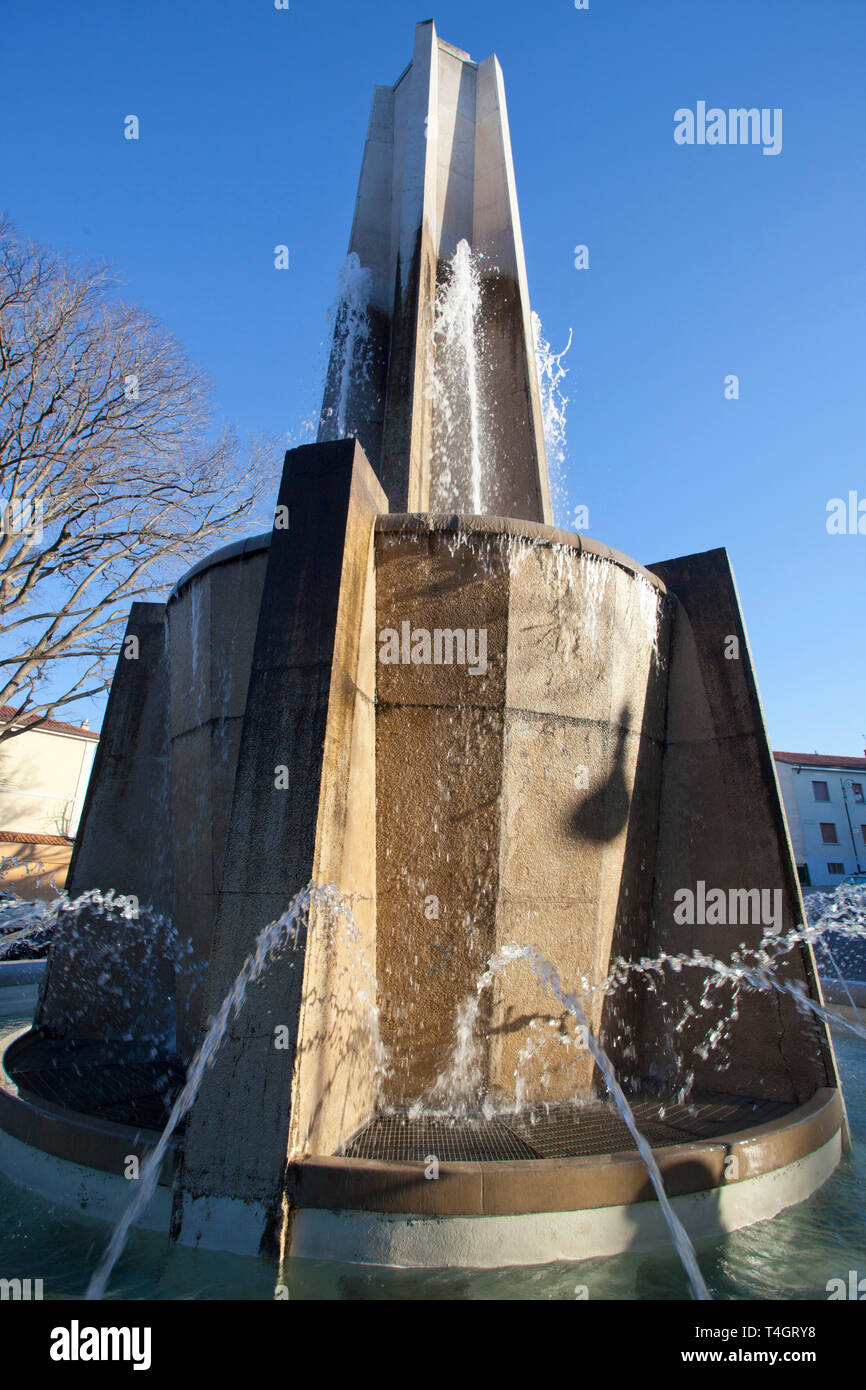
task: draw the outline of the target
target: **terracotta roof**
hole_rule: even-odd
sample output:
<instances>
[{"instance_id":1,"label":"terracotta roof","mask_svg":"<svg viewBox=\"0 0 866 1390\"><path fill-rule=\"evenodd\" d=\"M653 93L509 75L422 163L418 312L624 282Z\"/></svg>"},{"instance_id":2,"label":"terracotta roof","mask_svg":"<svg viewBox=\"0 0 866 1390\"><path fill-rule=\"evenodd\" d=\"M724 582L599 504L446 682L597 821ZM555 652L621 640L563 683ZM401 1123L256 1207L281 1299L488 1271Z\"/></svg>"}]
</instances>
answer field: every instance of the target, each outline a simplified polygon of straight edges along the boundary
<instances>
[{"instance_id":1,"label":"terracotta roof","mask_svg":"<svg viewBox=\"0 0 866 1390\"><path fill-rule=\"evenodd\" d=\"M21 720L15 719L15 710L13 706L5 705L0 707L0 723L28 724L38 722L40 731L52 732L75 735L86 740L99 741L99 732L59 720L49 719L39 723L40 716L36 714L25 714Z\"/></svg>"},{"instance_id":2,"label":"terracotta roof","mask_svg":"<svg viewBox=\"0 0 866 1390\"><path fill-rule=\"evenodd\" d=\"M834 769L833 768L866 771L866 757L860 758L838 755L829 755L774 751L773 756L775 760L785 763L810 767Z\"/></svg>"},{"instance_id":3,"label":"terracotta roof","mask_svg":"<svg viewBox=\"0 0 866 1390\"><path fill-rule=\"evenodd\" d=\"M0 830L0 843L39 844L46 844L71 846L73 841L70 837L48 834L17 831Z\"/></svg>"}]
</instances>

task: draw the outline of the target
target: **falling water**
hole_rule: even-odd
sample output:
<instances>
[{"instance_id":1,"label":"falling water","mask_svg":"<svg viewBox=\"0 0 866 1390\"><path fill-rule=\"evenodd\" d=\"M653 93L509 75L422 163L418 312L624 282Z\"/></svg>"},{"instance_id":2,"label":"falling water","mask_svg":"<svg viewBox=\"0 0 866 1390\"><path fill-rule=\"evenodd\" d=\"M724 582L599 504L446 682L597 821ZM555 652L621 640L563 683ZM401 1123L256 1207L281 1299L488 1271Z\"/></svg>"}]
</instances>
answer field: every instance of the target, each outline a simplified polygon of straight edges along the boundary
<instances>
[{"instance_id":1,"label":"falling water","mask_svg":"<svg viewBox=\"0 0 866 1390\"><path fill-rule=\"evenodd\" d=\"M549 342L544 336L540 316L532 310L531 318L534 352L541 402L542 420L555 524L567 529L572 523L565 477L567 449L566 410L569 398L562 393L561 385L569 369L562 363L573 342L571 330L565 347L558 353L553 351Z\"/></svg>"},{"instance_id":2,"label":"falling water","mask_svg":"<svg viewBox=\"0 0 866 1390\"><path fill-rule=\"evenodd\" d=\"M831 1006L824 1005L807 994L803 981L780 978L776 966L801 943L817 943L828 927L826 923L821 927L812 926L790 931L783 936L765 937L758 947L748 948L742 943L728 961L722 961L698 949L685 953L670 954L663 952L654 958L642 958L636 961L617 958L606 981L599 987L605 994L611 994L636 974L651 982L653 974L662 978L666 969L678 973L688 969L699 969L716 980L765 992L771 991L792 998L800 1012L807 1016L811 1014L828 1024L840 1026L866 1039L866 1027L860 1021L848 1019ZM856 927L852 924L847 929L851 936L866 941L866 925Z\"/></svg>"},{"instance_id":3,"label":"falling water","mask_svg":"<svg viewBox=\"0 0 866 1390\"><path fill-rule=\"evenodd\" d=\"M437 1113L443 1110L451 1117L461 1117L477 1111L481 1102L480 1097L482 1082L482 1052L479 1032L477 1028L483 984L479 984L477 991L460 1002L457 1009L454 1045L443 1070L437 1077L424 1104L419 1102L409 1111L409 1117L414 1118L421 1113Z\"/></svg>"},{"instance_id":4,"label":"falling water","mask_svg":"<svg viewBox=\"0 0 866 1390\"><path fill-rule=\"evenodd\" d=\"M351 389L367 378L370 365L370 332L369 307L372 290L372 272L362 265L356 252L351 252L341 267L338 276L337 296L328 313L333 326L333 353L332 368L335 372L336 402L330 407L327 438L332 439L346 438L349 424L348 412Z\"/></svg>"},{"instance_id":5,"label":"falling water","mask_svg":"<svg viewBox=\"0 0 866 1390\"><path fill-rule=\"evenodd\" d=\"M476 1029L481 995L492 983L495 976L515 961L525 961L562 1007L572 1015L590 1052L603 1076L608 1089L646 1167L671 1234L672 1241L687 1273L695 1299L706 1300L710 1297L698 1265L693 1245L668 1198L661 1173L651 1147L638 1128L636 1121L607 1054L592 1032L578 996L566 993L555 969L535 947L509 945L493 956L478 981L475 992L458 1006L456 1040L447 1064L428 1096L423 1113L431 1113L430 1108L447 1101L448 1114L455 1116L483 1110L480 1098L481 1084L481 1051ZM416 1105L410 1112L410 1119L422 1113L421 1105Z\"/></svg>"},{"instance_id":6,"label":"falling water","mask_svg":"<svg viewBox=\"0 0 866 1390\"><path fill-rule=\"evenodd\" d=\"M866 888L845 886L813 903L813 924L781 935L766 935L756 948L741 944L725 962L699 951L631 960L616 958L606 979L594 985L582 977L581 996L596 992L612 995L639 975L654 988L668 970L676 974L688 969L699 969L707 975L696 1008L686 999L682 1017L672 1030L676 1036L688 1021L706 1011L712 1014L706 1037L691 1049L704 1058L716 1054L732 1021L738 1016L738 997L742 988L776 992L791 997L802 1012L866 1037L866 1027L856 1010L854 1021L807 995L801 983L777 974L784 961L802 942L817 944L830 929L847 934L851 940L866 941ZM490 1118L496 1111L484 1093L482 1040L478 1028L481 998L497 973L515 960L524 960L578 1024L584 1044L590 1052L650 1174L675 1245L698 1298L708 1297L690 1240L672 1208L651 1148L641 1133L606 1051L589 1027L579 996L565 993L556 970L534 947L511 945L492 958L472 994L458 1004L454 1043L441 1073L424 1098L411 1108L409 1118L444 1112L455 1118L480 1113ZM518 1061L516 1109L523 1110L527 1099L519 1072L523 1062L545 1045L542 1033L529 1039ZM715 992L730 984L734 994L727 1010L721 1008ZM693 1077L689 1072L676 1100L687 1099Z\"/></svg>"},{"instance_id":7,"label":"falling water","mask_svg":"<svg viewBox=\"0 0 866 1390\"><path fill-rule=\"evenodd\" d=\"M436 506L446 508L462 493L463 478L454 476L455 460L460 473L466 472L471 509L475 515L483 512L485 454L482 428L483 406L480 394L479 363L483 348L483 335L480 325L481 289L478 260L464 238L459 243L436 294L431 358L428 369L434 421L434 475L441 475L442 496L434 500Z\"/></svg>"},{"instance_id":8,"label":"falling water","mask_svg":"<svg viewBox=\"0 0 866 1390\"><path fill-rule=\"evenodd\" d=\"M612 1063L589 1027L583 1008L577 995L565 993L556 970L534 947L511 946L505 948L490 961L490 974L515 960L524 960L561 1005L573 1016L579 1027L583 1029L587 1044L621 1116L633 1137L638 1151L645 1164L669 1228L676 1251L688 1275L694 1297L702 1301L709 1300L710 1296L699 1267L692 1242L673 1209L664 1186L664 1181L651 1147L638 1128L633 1113L616 1077Z\"/></svg>"}]
</instances>

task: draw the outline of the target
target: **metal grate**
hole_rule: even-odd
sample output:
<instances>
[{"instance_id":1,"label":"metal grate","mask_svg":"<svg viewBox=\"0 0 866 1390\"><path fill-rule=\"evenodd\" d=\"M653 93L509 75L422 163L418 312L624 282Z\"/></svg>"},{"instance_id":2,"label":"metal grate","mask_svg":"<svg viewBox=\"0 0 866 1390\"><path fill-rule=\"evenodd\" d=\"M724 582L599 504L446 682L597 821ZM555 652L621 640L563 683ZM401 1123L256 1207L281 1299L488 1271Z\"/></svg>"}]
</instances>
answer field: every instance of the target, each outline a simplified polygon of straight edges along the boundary
<instances>
[{"instance_id":1,"label":"metal grate","mask_svg":"<svg viewBox=\"0 0 866 1390\"><path fill-rule=\"evenodd\" d=\"M443 1162L487 1162L538 1158L538 1152L508 1125L496 1120L425 1117L410 1119L404 1113L379 1115L357 1134L344 1151L346 1157L408 1161L423 1161L432 1154Z\"/></svg>"},{"instance_id":2,"label":"metal grate","mask_svg":"<svg viewBox=\"0 0 866 1390\"><path fill-rule=\"evenodd\" d=\"M423 1115L412 1119L404 1111L378 1114L351 1139L342 1152L348 1157L421 1162L434 1153L441 1162L484 1162L563 1158L635 1151L634 1139L611 1102L541 1106L514 1113L453 1119L446 1116ZM161 1130L185 1078L185 1068L177 1057L140 1043L113 1043L32 1037L16 1051L8 1069L22 1093L70 1110L145 1129ZM739 1132L780 1117L794 1108L791 1104L722 1095L704 1095L678 1105L643 1096L630 1101L640 1131L655 1148Z\"/></svg>"},{"instance_id":3,"label":"metal grate","mask_svg":"<svg viewBox=\"0 0 866 1390\"><path fill-rule=\"evenodd\" d=\"M20 1091L32 1099L46 1101L69 1110L145 1129L162 1130L167 1120L171 1106L185 1080L185 1069L179 1059L147 1045L61 1039L34 1038L17 1052L9 1067L10 1075Z\"/></svg>"},{"instance_id":4,"label":"metal grate","mask_svg":"<svg viewBox=\"0 0 866 1390\"><path fill-rule=\"evenodd\" d=\"M486 1121L482 1116L458 1120L429 1116L410 1119L403 1111L374 1116L342 1150L345 1157L398 1161L423 1161L434 1153L440 1162L483 1162L592 1156L636 1151L633 1136L611 1102L534 1107L515 1114L503 1114ZM792 1104L713 1095L678 1105L665 1105L650 1097L630 1102L640 1132L655 1149L735 1133L778 1118L795 1108Z\"/></svg>"}]
</instances>

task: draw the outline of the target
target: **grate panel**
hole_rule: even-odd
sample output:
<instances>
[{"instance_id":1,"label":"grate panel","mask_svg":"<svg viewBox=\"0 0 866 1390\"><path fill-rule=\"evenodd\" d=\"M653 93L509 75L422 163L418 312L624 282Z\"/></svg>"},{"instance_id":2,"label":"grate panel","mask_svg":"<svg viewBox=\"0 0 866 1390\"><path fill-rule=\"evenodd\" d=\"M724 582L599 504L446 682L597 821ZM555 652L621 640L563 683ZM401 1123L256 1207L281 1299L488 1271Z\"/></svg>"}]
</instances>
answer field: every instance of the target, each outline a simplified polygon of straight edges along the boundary
<instances>
[{"instance_id":1,"label":"grate panel","mask_svg":"<svg viewBox=\"0 0 866 1390\"><path fill-rule=\"evenodd\" d=\"M342 1153L348 1157L397 1161L423 1161L432 1154L442 1162L481 1162L562 1158L634 1152L636 1147L630 1131L610 1101L540 1107L514 1114L501 1114L488 1121L479 1116L455 1121L429 1115L411 1119L401 1111L376 1116L347 1143ZM733 1097L705 1097L681 1105L661 1104L654 1098L639 1098L630 1102L639 1130L654 1149L746 1130L792 1111L792 1104Z\"/></svg>"}]
</instances>

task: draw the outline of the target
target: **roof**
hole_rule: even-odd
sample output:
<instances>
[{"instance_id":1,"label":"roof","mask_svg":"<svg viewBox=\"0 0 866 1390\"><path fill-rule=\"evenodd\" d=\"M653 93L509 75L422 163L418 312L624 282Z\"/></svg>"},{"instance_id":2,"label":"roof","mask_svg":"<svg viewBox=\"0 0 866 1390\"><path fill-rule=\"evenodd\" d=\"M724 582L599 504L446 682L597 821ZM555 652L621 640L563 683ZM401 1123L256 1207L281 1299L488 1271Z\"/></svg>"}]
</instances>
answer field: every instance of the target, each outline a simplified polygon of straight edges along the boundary
<instances>
[{"instance_id":1,"label":"roof","mask_svg":"<svg viewBox=\"0 0 866 1390\"><path fill-rule=\"evenodd\" d=\"M16 711L13 706L3 705L0 709L0 723L19 725L38 724L38 731L71 735L91 741L98 741L100 732L62 721L51 719L42 720L38 714L26 714L21 718L16 718Z\"/></svg>"},{"instance_id":2,"label":"roof","mask_svg":"<svg viewBox=\"0 0 866 1390\"><path fill-rule=\"evenodd\" d=\"M861 758L838 755L811 754L781 751L774 751L773 756L775 760L780 762L807 767L866 771L866 757Z\"/></svg>"},{"instance_id":3,"label":"roof","mask_svg":"<svg viewBox=\"0 0 866 1390\"><path fill-rule=\"evenodd\" d=\"M19 831L0 830L0 843L37 844L50 844L63 845L69 847L73 842L72 838L67 836Z\"/></svg>"}]
</instances>

